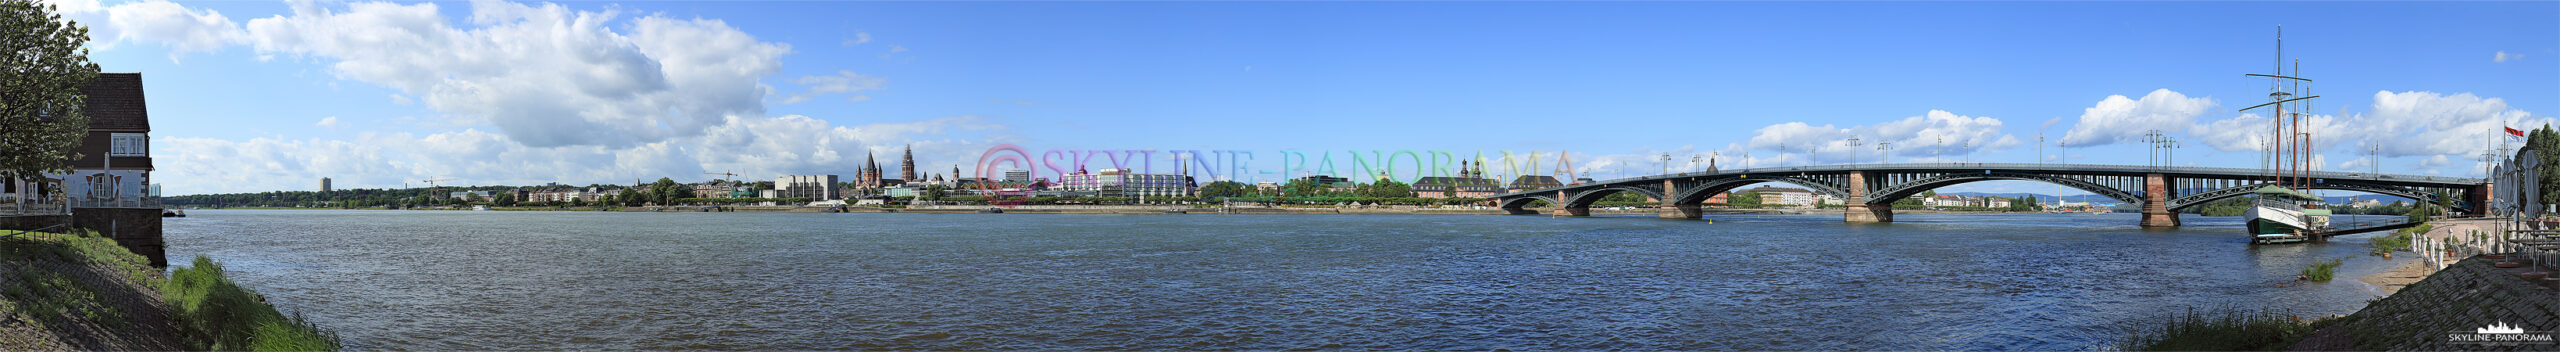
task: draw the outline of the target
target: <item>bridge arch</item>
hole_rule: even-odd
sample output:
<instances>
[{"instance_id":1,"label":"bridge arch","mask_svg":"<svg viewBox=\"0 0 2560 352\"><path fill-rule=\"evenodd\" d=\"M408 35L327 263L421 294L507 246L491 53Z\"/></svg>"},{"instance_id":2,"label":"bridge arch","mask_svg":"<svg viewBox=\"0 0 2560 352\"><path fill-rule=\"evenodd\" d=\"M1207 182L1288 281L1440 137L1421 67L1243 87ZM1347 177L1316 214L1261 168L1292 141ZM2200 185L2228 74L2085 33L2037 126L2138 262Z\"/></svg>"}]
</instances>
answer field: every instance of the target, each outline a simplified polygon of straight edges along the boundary
<instances>
[{"instance_id":1,"label":"bridge arch","mask_svg":"<svg viewBox=\"0 0 2560 352\"><path fill-rule=\"evenodd\" d=\"M1866 203L1872 205L1888 204L1922 192L1955 185L1975 182L2003 180L2039 182L2058 185L2096 194L2131 204L2141 204L2144 200L2142 194L2076 178L2052 175L1998 172L1981 173L1952 173L1916 179L1885 185L1870 193Z\"/></svg>"},{"instance_id":2,"label":"bridge arch","mask_svg":"<svg viewBox=\"0 0 2560 352\"><path fill-rule=\"evenodd\" d=\"M2436 197L2426 189L2377 185L2348 182L2326 182L2294 187L2298 190L2343 190L2401 197L2421 202L2434 201ZM2195 193L2173 198L2167 207L2172 211L2179 211L2221 200L2244 196L2273 183L2256 183ZM2471 210L2467 204L2461 204L2458 199L2456 209Z\"/></svg>"},{"instance_id":3,"label":"bridge arch","mask_svg":"<svg viewBox=\"0 0 2560 352\"><path fill-rule=\"evenodd\" d=\"M1679 184L1680 192L1671 198L1673 205L1697 205L1717 194L1721 194L1748 186L1766 183L1775 183L1804 188L1813 192L1845 200L1849 199L1849 193L1842 189L1818 182L1790 177L1763 177L1759 178L1726 178Z\"/></svg>"},{"instance_id":4,"label":"bridge arch","mask_svg":"<svg viewBox=\"0 0 2560 352\"><path fill-rule=\"evenodd\" d=\"M1504 198L1497 205L1498 208L1516 214L1523 214L1528 212L1525 209L1527 205L1535 201L1544 201L1550 204L1564 204L1551 196L1541 195L1533 195L1531 196Z\"/></svg>"},{"instance_id":5,"label":"bridge arch","mask_svg":"<svg viewBox=\"0 0 2560 352\"><path fill-rule=\"evenodd\" d=\"M1588 206L1610 195L1625 192L1631 192L1658 200L1666 197L1657 185L1635 185L1617 184L1571 193L1568 199L1560 203L1569 207L1583 207Z\"/></svg>"}]
</instances>

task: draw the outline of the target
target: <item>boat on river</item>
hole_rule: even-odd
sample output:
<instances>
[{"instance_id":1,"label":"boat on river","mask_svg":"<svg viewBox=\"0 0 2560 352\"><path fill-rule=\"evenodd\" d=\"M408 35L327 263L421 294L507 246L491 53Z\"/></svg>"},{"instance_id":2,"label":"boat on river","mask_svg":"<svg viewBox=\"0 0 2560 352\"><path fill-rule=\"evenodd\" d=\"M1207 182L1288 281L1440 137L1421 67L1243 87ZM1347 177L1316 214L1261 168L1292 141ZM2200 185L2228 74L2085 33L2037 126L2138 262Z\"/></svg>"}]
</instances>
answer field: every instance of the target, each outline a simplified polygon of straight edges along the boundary
<instances>
[{"instance_id":1,"label":"boat on river","mask_svg":"<svg viewBox=\"0 0 2560 352\"><path fill-rule=\"evenodd\" d=\"M2331 210L2320 208L2321 202L2319 197L2277 186L2267 186L2255 191L2257 198L2253 200L2253 205L2243 216L2247 221L2246 225L2253 244L2293 243L2317 239L2316 232L2330 229Z\"/></svg>"}]
</instances>

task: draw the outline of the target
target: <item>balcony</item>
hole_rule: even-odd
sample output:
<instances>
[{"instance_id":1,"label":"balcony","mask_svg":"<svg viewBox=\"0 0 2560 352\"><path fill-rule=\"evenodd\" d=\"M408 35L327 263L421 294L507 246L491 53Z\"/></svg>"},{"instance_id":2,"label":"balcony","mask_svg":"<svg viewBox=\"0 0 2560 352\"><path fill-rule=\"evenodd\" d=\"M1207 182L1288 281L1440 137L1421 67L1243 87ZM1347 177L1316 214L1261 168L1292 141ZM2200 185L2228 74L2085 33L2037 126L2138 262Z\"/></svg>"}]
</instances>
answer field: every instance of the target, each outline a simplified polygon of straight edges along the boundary
<instances>
[{"instance_id":1,"label":"balcony","mask_svg":"<svg viewBox=\"0 0 2560 352\"><path fill-rule=\"evenodd\" d=\"M69 214L69 208L65 202L38 202L32 201L21 203L14 201L0 202L0 215L15 216L31 216L64 215Z\"/></svg>"},{"instance_id":2,"label":"balcony","mask_svg":"<svg viewBox=\"0 0 2560 352\"><path fill-rule=\"evenodd\" d=\"M68 206L72 208L130 208L159 209L164 208L158 197L137 197L132 198L92 199L68 199Z\"/></svg>"}]
</instances>

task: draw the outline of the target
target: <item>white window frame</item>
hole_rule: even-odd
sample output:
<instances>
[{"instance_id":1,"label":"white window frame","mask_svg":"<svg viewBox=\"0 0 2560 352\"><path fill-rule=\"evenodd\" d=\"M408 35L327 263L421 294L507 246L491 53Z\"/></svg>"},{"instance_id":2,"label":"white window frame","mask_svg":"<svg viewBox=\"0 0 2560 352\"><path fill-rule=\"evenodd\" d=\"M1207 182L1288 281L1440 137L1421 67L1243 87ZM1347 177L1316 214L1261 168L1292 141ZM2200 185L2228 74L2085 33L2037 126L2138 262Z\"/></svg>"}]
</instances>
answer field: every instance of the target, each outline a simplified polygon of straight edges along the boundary
<instances>
[{"instance_id":1,"label":"white window frame","mask_svg":"<svg viewBox=\"0 0 2560 352\"><path fill-rule=\"evenodd\" d=\"M108 154L115 157L149 157L149 145L147 134L141 133L111 133L111 149Z\"/></svg>"}]
</instances>

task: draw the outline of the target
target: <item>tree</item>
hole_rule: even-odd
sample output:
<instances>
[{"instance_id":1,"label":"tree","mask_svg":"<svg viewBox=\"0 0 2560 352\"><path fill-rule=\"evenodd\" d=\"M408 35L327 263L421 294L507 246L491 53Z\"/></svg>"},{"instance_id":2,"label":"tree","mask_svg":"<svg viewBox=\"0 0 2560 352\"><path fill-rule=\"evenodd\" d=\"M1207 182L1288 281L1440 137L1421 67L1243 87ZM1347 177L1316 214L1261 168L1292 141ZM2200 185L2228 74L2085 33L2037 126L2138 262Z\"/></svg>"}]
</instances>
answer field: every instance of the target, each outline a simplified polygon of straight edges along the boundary
<instances>
[{"instance_id":1,"label":"tree","mask_svg":"<svg viewBox=\"0 0 2560 352\"><path fill-rule=\"evenodd\" d=\"M1411 190L1410 186L1400 182L1389 179L1387 180L1380 180L1374 183L1364 186L1360 192L1361 196L1377 198L1407 198L1416 196Z\"/></svg>"},{"instance_id":2,"label":"tree","mask_svg":"<svg viewBox=\"0 0 2560 352\"><path fill-rule=\"evenodd\" d=\"M514 206L517 204L517 200L512 192L503 192L495 197L494 203L500 206Z\"/></svg>"},{"instance_id":3,"label":"tree","mask_svg":"<svg viewBox=\"0 0 2560 352\"><path fill-rule=\"evenodd\" d=\"M661 179L649 185L649 194L656 197L653 201L660 205L672 205L677 199L688 198L690 194L681 195L675 194L682 186L671 179L662 177Z\"/></svg>"},{"instance_id":4,"label":"tree","mask_svg":"<svg viewBox=\"0 0 2560 352\"><path fill-rule=\"evenodd\" d=\"M1221 197L1238 197L1247 196L1251 194L1248 186L1240 182L1234 181L1215 181L1202 186L1199 191L1200 198L1213 199Z\"/></svg>"},{"instance_id":5,"label":"tree","mask_svg":"<svg viewBox=\"0 0 2560 352\"><path fill-rule=\"evenodd\" d=\"M70 172L68 161L82 156L71 153L88 133L89 117L84 110L84 97L79 90L94 80L100 68L87 58L88 29L57 14L54 6L25 1L0 1L0 62L6 63L0 72L0 111L0 172L26 182L37 180L46 172Z\"/></svg>"}]
</instances>

